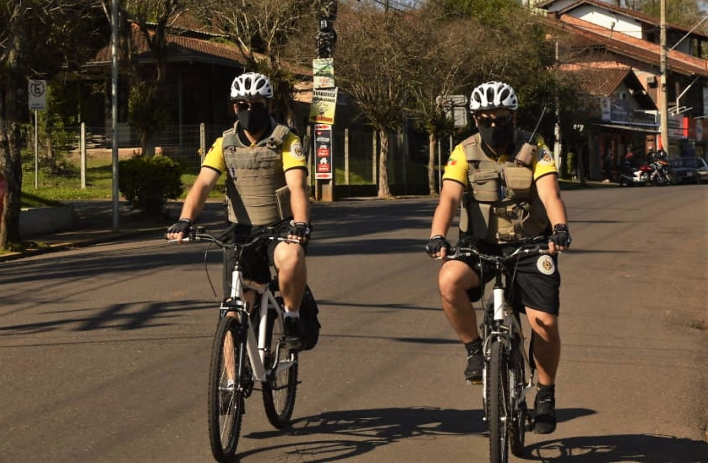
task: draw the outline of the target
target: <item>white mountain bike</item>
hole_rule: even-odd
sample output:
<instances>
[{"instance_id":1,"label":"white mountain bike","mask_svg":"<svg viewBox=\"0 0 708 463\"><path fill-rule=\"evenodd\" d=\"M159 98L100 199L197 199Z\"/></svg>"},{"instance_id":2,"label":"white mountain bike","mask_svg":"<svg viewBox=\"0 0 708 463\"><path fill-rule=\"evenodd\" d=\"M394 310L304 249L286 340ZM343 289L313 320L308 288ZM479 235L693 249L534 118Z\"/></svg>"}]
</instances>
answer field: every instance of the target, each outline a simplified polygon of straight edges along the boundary
<instances>
[{"instance_id":1,"label":"white mountain bike","mask_svg":"<svg viewBox=\"0 0 708 463\"><path fill-rule=\"evenodd\" d=\"M297 243L298 241L280 237L275 227L268 227L260 230L243 243L227 244L202 229L194 229L187 240L196 241L208 241L220 247L233 249L237 257L232 275L230 297L219 305L219 320L214 339L210 367L208 402L208 424L211 447L214 458L220 462L234 461L239 439L246 398L251 396L256 383L260 383L266 415L269 421L275 428L280 429L289 424L294 409L298 379L298 354L287 347L284 342L283 301L279 293L277 277L273 277L270 282L262 284L244 280L242 273L242 257L244 249L267 240L275 240ZM246 288L256 292L254 307L249 306L244 295Z\"/></svg>"}]
</instances>

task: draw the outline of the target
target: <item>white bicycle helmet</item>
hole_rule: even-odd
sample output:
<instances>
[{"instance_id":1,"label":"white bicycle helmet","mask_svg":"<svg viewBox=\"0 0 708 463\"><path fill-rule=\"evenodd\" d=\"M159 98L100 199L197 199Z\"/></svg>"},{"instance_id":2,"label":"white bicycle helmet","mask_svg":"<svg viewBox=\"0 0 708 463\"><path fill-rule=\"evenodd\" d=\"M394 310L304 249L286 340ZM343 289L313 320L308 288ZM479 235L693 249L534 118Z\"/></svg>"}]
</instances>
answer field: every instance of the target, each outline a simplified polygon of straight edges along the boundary
<instances>
[{"instance_id":1,"label":"white bicycle helmet","mask_svg":"<svg viewBox=\"0 0 708 463\"><path fill-rule=\"evenodd\" d=\"M269 78L261 74L252 72L247 72L235 78L231 86L230 98L233 100L239 100L248 99L259 96L269 99L273 97L273 89Z\"/></svg>"},{"instance_id":2,"label":"white bicycle helmet","mask_svg":"<svg viewBox=\"0 0 708 463\"><path fill-rule=\"evenodd\" d=\"M518 100L514 90L510 85L503 82L495 81L492 81L481 84L472 91L470 99L470 110L474 112L484 110L503 108L515 111L518 107Z\"/></svg>"}]
</instances>

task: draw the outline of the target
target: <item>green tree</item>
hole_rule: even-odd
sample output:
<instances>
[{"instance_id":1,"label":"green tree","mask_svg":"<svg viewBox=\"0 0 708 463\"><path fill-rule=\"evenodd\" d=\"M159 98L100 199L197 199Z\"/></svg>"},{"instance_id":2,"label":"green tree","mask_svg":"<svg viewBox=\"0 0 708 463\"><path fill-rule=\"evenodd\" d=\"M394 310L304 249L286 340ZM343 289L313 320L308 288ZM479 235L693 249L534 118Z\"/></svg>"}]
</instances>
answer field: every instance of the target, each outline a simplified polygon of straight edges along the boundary
<instances>
[{"instance_id":1,"label":"green tree","mask_svg":"<svg viewBox=\"0 0 708 463\"><path fill-rule=\"evenodd\" d=\"M438 8L445 14L450 17L457 18L475 18L483 24L491 26L497 26L503 24L506 15L524 9L519 1L511 0L436 0Z\"/></svg>"},{"instance_id":2,"label":"green tree","mask_svg":"<svg viewBox=\"0 0 708 463\"><path fill-rule=\"evenodd\" d=\"M76 69L91 52L104 45L106 38L110 36L100 4L81 0L25 0L11 1L5 0L0 3L0 23L3 27L0 31L0 168L7 178L8 188L3 215L0 219L0 249L4 249L11 243L20 243L19 222L22 178L21 149L25 142L21 137L20 125L29 119L28 110L28 79L49 79L62 69Z\"/></svg>"},{"instance_id":3,"label":"green tree","mask_svg":"<svg viewBox=\"0 0 708 463\"><path fill-rule=\"evenodd\" d=\"M704 0L682 0L678 1L664 0L666 3L666 22L672 24L682 26L690 30L695 26L699 25L699 21L706 15L706 7L708 6ZM658 20L661 15L661 0L616 0L618 6L637 11L652 16ZM697 29L697 32L707 33L708 27L704 24Z\"/></svg>"}]
</instances>

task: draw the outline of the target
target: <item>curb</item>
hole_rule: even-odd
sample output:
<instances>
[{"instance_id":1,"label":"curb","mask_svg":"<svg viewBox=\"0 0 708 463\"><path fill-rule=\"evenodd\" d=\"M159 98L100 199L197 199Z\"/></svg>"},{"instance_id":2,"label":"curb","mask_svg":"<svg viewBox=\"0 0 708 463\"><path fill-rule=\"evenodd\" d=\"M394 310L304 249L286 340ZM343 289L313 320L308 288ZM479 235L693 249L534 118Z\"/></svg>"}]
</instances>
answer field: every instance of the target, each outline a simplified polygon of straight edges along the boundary
<instances>
[{"instance_id":1,"label":"curb","mask_svg":"<svg viewBox=\"0 0 708 463\"><path fill-rule=\"evenodd\" d=\"M110 242L133 237L147 235L164 231L165 227L158 227L156 228L149 228L115 232L110 232L101 236L72 240L74 241L57 242L34 249L29 249L17 252L10 252L0 255L0 262L10 261L69 249L86 247L98 244Z\"/></svg>"}]
</instances>

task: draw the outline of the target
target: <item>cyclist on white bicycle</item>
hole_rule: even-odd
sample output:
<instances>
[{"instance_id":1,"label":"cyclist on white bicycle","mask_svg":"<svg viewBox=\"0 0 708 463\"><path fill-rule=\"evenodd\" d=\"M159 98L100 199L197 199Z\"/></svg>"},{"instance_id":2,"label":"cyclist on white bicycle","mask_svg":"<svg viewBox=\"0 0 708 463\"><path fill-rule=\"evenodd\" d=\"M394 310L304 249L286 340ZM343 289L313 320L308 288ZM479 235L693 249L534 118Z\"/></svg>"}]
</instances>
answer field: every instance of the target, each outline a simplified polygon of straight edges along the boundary
<instances>
[{"instance_id":1,"label":"cyclist on white bicycle","mask_svg":"<svg viewBox=\"0 0 708 463\"><path fill-rule=\"evenodd\" d=\"M180 241L187 236L221 174L226 173L228 217L233 235L223 240L239 240L249 236L260 227L285 219L292 218L283 231L288 238L297 239L300 244L271 240L265 253L261 250L249 256L249 264L244 270L244 276L261 282L269 280L268 259L277 268L280 293L284 299L286 342L294 349L298 350L303 328L298 314L307 283L305 247L310 237L310 203L306 185L307 165L299 137L286 126L276 122L271 115L273 110L273 88L269 78L261 74L249 72L234 78L230 90L230 96L237 118L235 125L216 140L205 157L201 170L183 205L179 221L170 227L165 235L167 239ZM225 298L229 293L230 279L235 263L235 253L226 251L224 259L224 288Z\"/></svg>"},{"instance_id":2,"label":"cyclist on white bicycle","mask_svg":"<svg viewBox=\"0 0 708 463\"><path fill-rule=\"evenodd\" d=\"M462 205L459 235L460 244L475 247L488 254L500 255L505 249L525 239L543 236L548 238L550 255L536 256L520 260L515 268L515 292L519 297L517 305L523 306L533 332L533 355L539 378L535 406L535 432L544 434L554 432L556 425L555 402L555 380L560 358L561 344L558 325L560 277L558 270L556 252L566 249L571 243L565 207L560 195L555 163L552 155L542 141L530 139L533 135L515 129L515 113L519 104L514 89L506 83L493 81L479 85L472 91L470 107L478 132L455 147L446 165L439 201L432 223L431 237L426 247L428 254L435 258L445 258L451 248L446 236L458 208ZM438 283L445 315L465 346L467 354L467 366L464 373L468 383L479 384L482 380L484 361L476 317L471 303L481 298L480 274L491 277L494 273L481 271L478 258L471 257L444 261L439 273Z\"/></svg>"}]
</instances>

